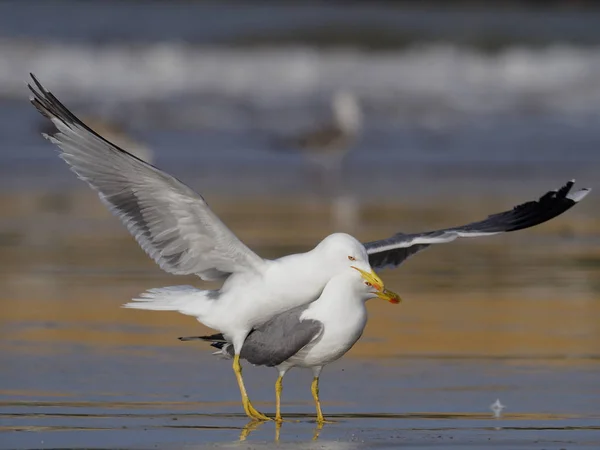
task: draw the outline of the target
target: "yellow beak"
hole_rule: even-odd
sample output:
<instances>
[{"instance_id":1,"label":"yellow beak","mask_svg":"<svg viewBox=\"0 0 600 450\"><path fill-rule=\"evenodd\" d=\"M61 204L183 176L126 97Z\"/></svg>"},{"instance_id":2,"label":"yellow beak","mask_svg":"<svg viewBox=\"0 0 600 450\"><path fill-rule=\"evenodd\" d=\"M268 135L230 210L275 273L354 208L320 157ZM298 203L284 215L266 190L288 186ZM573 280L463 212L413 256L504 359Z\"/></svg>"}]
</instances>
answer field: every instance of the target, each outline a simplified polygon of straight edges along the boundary
<instances>
[{"instance_id":1,"label":"yellow beak","mask_svg":"<svg viewBox=\"0 0 600 450\"><path fill-rule=\"evenodd\" d=\"M354 266L350 266L359 272L363 278L369 283L378 291L376 294L377 297L388 301L391 303L396 304L400 303L401 299L398 294L385 288L383 281L379 277L372 269L370 273L362 270Z\"/></svg>"}]
</instances>

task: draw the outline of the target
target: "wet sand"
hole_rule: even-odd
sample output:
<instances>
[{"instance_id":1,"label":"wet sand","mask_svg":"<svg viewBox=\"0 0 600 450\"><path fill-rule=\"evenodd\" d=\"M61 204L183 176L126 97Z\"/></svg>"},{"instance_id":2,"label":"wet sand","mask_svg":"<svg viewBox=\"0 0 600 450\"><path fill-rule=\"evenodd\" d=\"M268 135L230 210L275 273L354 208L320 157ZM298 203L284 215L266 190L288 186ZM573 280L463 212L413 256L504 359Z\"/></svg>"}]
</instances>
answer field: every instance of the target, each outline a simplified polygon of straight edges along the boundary
<instances>
[{"instance_id":1,"label":"wet sand","mask_svg":"<svg viewBox=\"0 0 600 450\"><path fill-rule=\"evenodd\" d=\"M481 359L474 360L455 358L365 360L350 357L324 370L321 390L327 417L333 421L319 430L315 423L309 389L310 373L299 371L290 373L284 384L284 413L293 422L283 423L278 441L299 449L313 443L315 448L391 448L401 445L411 448L487 448L492 445L507 448L597 448L600 438L597 362L577 360L564 364L555 360ZM243 449L275 443L276 426L269 422L254 428L240 410L229 363L212 359L196 349L175 349L151 352L134 349L107 352L86 346L73 345L47 355L22 355L2 377L3 386L20 386L20 389L3 389L0 410L2 415L1 448L202 448L206 445L229 447L245 439ZM245 375L257 406L269 413L273 412L272 382L276 375L274 370L247 369ZM501 418L495 418L488 407L498 397L506 407Z\"/></svg>"},{"instance_id":2,"label":"wet sand","mask_svg":"<svg viewBox=\"0 0 600 450\"><path fill-rule=\"evenodd\" d=\"M501 448L567 449L600 447L600 269L597 202L592 196L560 219L530 231L436 246L410 259L400 270L382 272L387 284L405 299L398 307L374 300L369 303L370 321L362 339L344 359L324 369L321 386L324 414L334 421L317 431L309 389L310 372L297 370L285 377L283 414L294 421L281 427L278 446L296 448ZM230 363L211 356L207 345L177 342L176 337L208 331L191 318L176 314L124 310L118 306L147 288L177 284L201 284L195 277L175 277L162 273L88 191L78 190L60 194L18 192L0 196L0 336L0 448L155 448L254 447L275 445L276 427L270 422L252 429L242 412ZM241 201L221 197L210 201L217 213L258 253L269 258L306 249L332 229L327 205L296 199L257 198ZM442 198L427 202L362 204L357 235L365 241L400 231L420 230L460 224L512 206L516 199L491 197L472 203L465 194L459 208ZM247 367L244 374L256 406L273 414L275 369ZM498 398L506 407L496 419L489 406Z\"/></svg>"}]
</instances>

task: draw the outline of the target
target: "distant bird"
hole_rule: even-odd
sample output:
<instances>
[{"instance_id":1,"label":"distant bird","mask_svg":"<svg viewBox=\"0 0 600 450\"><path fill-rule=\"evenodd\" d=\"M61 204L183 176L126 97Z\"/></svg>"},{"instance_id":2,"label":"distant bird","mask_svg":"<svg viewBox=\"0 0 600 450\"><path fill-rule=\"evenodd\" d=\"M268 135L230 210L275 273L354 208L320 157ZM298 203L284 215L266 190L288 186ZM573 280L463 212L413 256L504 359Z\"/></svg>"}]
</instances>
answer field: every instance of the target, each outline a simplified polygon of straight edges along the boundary
<instances>
[{"instance_id":1,"label":"distant bird","mask_svg":"<svg viewBox=\"0 0 600 450\"><path fill-rule=\"evenodd\" d=\"M154 157L153 151L139 140L133 137L126 131L124 127L109 119L94 115L84 115L82 121L107 140L122 148L126 148L129 153L146 162L152 164ZM53 123L46 120L40 125L40 131L45 134L52 136L57 130Z\"/></svg>"},{"instance_id":2,"label":"distant bird","mask_svg":"<svg viewBox=\"0 0 600 450\"><path fill-rule=\"evenodd\" d=\"M399 296L393 292L386 289L380 278L374 274L355 268L357 272L344 272L332 278L326 285L319 298L310 304L294 308L279 314L249 333L241 350L240 357L255 365L262 365L276 368L280 374L275 384L276 397L276 413L275 420L281 421L281 403L282 381L286 372L293 367L311 368L314 376L311 389L317 412L317 423L324 423L319 396L319 376L324 366L342 357L358 340L362 334L367 321L366 300L377 297L395 304L400 302ZM178 338L183 341L198 339L210 342L212 346L220 350L214 354L234 358L234 346L221 333L209 336L187 337Z\"/></svg>"},{"instance_id":3,"label":"distant bird","mask_svg":"<svg viewBox=\"0 0 600 450\"><path fill-rule=\"evenodd\" d=\"M327 169L335 169L347 153L358 136L362 128L363 115L357 98L349 91L337 91L332 98L332 122L320 127L295 136L284 138L280 142L285 146L295 148L302 152L309 160Z\"/></svg>"},{"instance_id":4,"label":"distant bird","mask_svg":"<svg viewBox=\"0 0 600 450\"><path fill-rule=\"evenodd\" d=\"M176 275L196 275L205 280L221 280L225 284L218 290L202 290L185 285L151 290L123 306L130 308L149 310L174 311L193 316L207 326L223 333L234 348L233 366L247 416L257 420L268 420L266 416L255 409L250 402L243 383L240 354L246 339L252 330L264 324L278 314L315 301L332 277L359 269L376 277L372 268L396 267L409 257L433 244L450 242L460 237L479 237L529 228L557 217L572 207L589 193L589 188L571 192L574 182L570 180L560 189L546 193L537 201L531 201L478 222L452 228L413 234L397 233L389 238L364 244L348 234L334 233L325 238L310 251L270 260L263 259L244 244L215 214L202 197L177 179L123 150L94 131L71 112L32 75L34 86L28 85L33 95L30 100L35 108L56 126L57 131L47 138L60 148L60 156L82 180L86 181L98 194L102 202L120 219L142 248L163 270Z\"/></svg>"},{"instance_id":5,"label":"distant bird","mask_svg":"<svg viewBox=\"0 0 600 450\"><path fill-rule=\"evenodd\" d=\"M339 90L333 95L331 104L332 110L332 121L318 128L293 136L284 137L278 140L275 144L278 150L292 150L299 151L319 171L315 174L318 179L314 185L319 186L332 203L332 215L334 227L354 231L358 222L358 202L350 195L344 193L343 170L343 163L345 158L362 131L363 119L363 114L358 100L352 92L345 90Z\"/></svg>"}]
</instances>

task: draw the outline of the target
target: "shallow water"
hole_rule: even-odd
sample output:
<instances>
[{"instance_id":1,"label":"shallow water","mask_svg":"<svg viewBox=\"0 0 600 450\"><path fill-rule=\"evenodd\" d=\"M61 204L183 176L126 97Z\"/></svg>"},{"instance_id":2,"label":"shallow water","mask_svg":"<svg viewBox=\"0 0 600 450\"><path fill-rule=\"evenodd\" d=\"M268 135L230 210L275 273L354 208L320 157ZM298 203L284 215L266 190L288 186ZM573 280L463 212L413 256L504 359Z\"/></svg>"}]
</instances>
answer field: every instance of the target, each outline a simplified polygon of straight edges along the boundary
<instances>
[{"instance_id":1,"label":"shallow water","mask_svg":"<svg viewBox=\"0 0 600 450\"><path fill-rule=\"evenodd\" d=\"M600 418L595 400L598 396L597 364L579 361L564 368L549 361L538 361L534 367L523 361L407 359L384 361L357 361L351 358L328 369L323 376L322 391L327 417L333 421L319 430L314 421L309 389L309 372L290 373L284 386L286 416L291 422L284 423L279 433L279 443L301 448L315 441L316 448L391 448L401 445L414 448L449 446L475 448L498 446L509 448L597 448L600 441ZM276 438L276 427L272 422L254 427L240 411L228 363L210 360L194 351L173 349L174 356L165 356L164 351L142 356L133 352L126 355L105 354L93 350L73 352L67 357L35 358L36 362L23 360L19 370L35 370L39 377L44 377L49 388L59 378L71 385L69 392L4 392L1 404L3 428L2 448L193 448L208 445L229 447L245 439L243 447L273 443ZM257 405L269 413L273 412L271 383L276 371L268 370L269 377L257 369L247 369L246 376ZM500 418L495 418L488 407L498 396L507 407Z\"/></svg>"},{"instance_id":2,"label":"shallow water","mask_svg":"<svg viewBox=\"0 0 600 450\"><path fill-rule=\"evenodd\" d=\"M294 422L284 423L278 438L281 445L302 448L389 448L402 445L408 448L450 447L461 448L597 448L600 443L600 301L600 271L597 229L597 200L591 197L565 216L535 230L497 237L436 246L412 258L399 270L382 272L387 284L405 299L398 307L374 300L369 303L370 321L362 339L345 358L323 370L321 389L325 414L334 421L317 431L309 389L311 372L298 370L286 375L284 387L284 414ZM124 310L118 306L149 287L199 282L192 277L172 277L159 271L90 192L77 190L54 195L63 201L48 202L48 193L8 193L2 196L3 223L0 282L0 359L0 448L181 448L237 446L241 436L244 448L276 442L274 423L248 428L229 362L212 357L206 345L179 342L175 337L207 331L191 318L176 314ZM308 248L331 227L327 206L274 197L241 202L227 197L212 202L219 215L258 253L271 257ZM420 206L390 204L376 206L361 202L364 219L357 234L364 239L396 231L389 218L409 218L405 229L422 229L464 222L522 200L492 198L471 204L466 193L459 212L443 201ZM273 414L275 370L247 367L244 373L256 406ZM291 210L300 210L305 226L289 228ZM498 398L506 407L496 419L489 406ZM251 220L258 215L269 225L259 226Z\"/></svg>"}]
</instances>

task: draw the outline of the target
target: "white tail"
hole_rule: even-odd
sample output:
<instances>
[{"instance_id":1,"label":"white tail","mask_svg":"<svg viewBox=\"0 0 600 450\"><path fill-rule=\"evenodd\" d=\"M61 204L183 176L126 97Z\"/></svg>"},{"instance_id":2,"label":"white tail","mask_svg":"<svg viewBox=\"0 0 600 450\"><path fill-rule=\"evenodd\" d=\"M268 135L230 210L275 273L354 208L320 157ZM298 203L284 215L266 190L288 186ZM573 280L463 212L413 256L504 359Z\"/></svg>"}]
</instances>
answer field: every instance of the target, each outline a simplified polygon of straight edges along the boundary
<instances>
[{"instance_id":1,"label":"white tail","mask_svg":"<svg viewBox=\"0 0 600 450\"><path fill-rule=\"evenodd\" d=\"M123 305L124 308L161 311L177 311L183 314L194 316L199 318L205 315L214 301L215 296L213 291L200 290L190 286L185 285L183 286L175 286L151 289L141 294L139 298L135 298L130 302Z\"/></svg>"}]
</instances>

